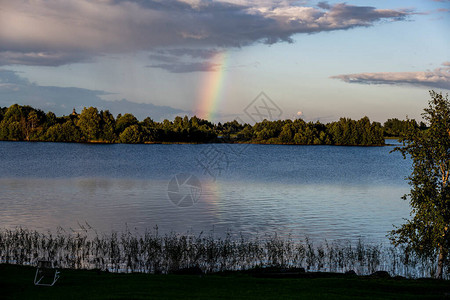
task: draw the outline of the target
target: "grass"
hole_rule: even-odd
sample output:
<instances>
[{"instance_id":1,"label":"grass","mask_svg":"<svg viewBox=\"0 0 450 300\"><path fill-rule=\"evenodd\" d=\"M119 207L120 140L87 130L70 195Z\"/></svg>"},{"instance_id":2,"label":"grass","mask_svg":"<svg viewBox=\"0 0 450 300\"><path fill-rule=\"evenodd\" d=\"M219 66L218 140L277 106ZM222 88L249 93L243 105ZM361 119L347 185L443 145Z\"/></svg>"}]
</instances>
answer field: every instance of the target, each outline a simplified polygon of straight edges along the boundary
<instances>
[{"instance_id":1,"label":"grass","mask_svg":"<svg viewBox=\"0 0 450 300\"><path fill-rule=\"evenodd\" d=\"M160 235L157 229L143 234L127 231L120 233L115 232L100 235L87 229L81 232L66 232L60 228L56 234L48 233L41 233L31 230L18 228L0 230L0 263L35 266L38 260L52 261L57 267L71 269L96 269L127 273L137 272L159 274L173 273L180 269L198 267L205 273L213 273L227 271L239 271L259 267L304 268L308 271L335 272L345 272L353 269L358 275L367 275L377 271L387 271L393 276L398 275L409 277L432 277L436 263L434 257L425 259L417 256L403 248L396 248L358 242L327 243L315 244L307 238L303 241L274 236L238 237L229 234L223 238L216 238L211 235L172 234ZM448 278L447 269L444 278Z\"/></svg>"},{"instance_id":2,"label":"grass","mask_svg":"<svg viewBox=\"0 0 450 300\"><path fill-rule=\"evenodd\" d=\"M450 282L444 280L418 279L386 279L352 276L345 276L341 274L319 273L303 278L259 278L240 272L229 272L225 274L193 275L160 275L137 273L114 273L92 270L79 270L65 269L61 270L61 277L54 287L34 286L33 282L35 267L0 264L0 290L2 299L182 299L317 299L443 299L450 290Z\"/></svg>"}]
</instances>

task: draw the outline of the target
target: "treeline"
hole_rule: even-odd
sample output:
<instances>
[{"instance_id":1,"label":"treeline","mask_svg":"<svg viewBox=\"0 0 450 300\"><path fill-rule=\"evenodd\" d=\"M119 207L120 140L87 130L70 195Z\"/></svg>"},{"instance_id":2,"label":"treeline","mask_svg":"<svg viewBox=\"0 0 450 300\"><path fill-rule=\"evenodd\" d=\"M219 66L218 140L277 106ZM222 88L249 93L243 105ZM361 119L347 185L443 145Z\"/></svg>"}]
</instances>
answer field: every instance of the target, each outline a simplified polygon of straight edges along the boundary
<instances>
[{"instance_id":1,"label":"treeline","mask_svg":"<svg viewBox=\"0 0 450 300\"><path fill-rule=\"evenodd\" d=\"M427 129L427 127L422 121L418 124L415 120L400 120L396 118L392 118L394 119L388 119L384 124L384 135L387 137L399 137L403 135L407 132L409 128L419 128L423 130Z\"/></svg>"},{"instance_id":2,"label":"treeline","mask_svg":"<svg viewBox=\"0 0 450 300\"><path fill-rule=\"evenodd\" d=\"M326 125L319 122L306 122L301 119L293 120L263 121L252 126L247 124L240 124L236 121L218 125L218 129L226 140L235 140L243 142L249 142L267 144L287 144L310 145L384 145L383 130L380 123L370 121L368 116L356 121L342 117L339 121L326 124Z\"/></svg>"},{"instance_id":3,"label":"treeline","mask_svg":"<svg viewBox=\"0 0 450 300\"><path fill-rule=\"evenodd\" d=\"M74 111L70 115L58 117L52 112L45 113L41 110L15 104L7 108L0 108L0 140L17 141L81 142L122 143L206 143L213 142L279 144L319 145L384 145L384 136L394 136L399 135L411 125L418 126L414 121L403 121L396 119L390 119L383 126L377 122L371 122L367 116L357 121L342 117L339 121L326 124L318 122L306 122L300 119L294 120L262 121L252 126L248 124L241 124L236 121L214 124L208 121L195 117L177 117L172 121L155 122L149 117L141 121L129 113L115 117L107 110L101 111L93 107L85 108L79 114Z\"/></svg>"},{"instance_id":4,"label":"treeline","mask_svg":"<svg viewBox=\"0 0 450 300\"><path fill-rule=\"evenodd\" d=\"M15 104L8 108L0 108L0 140L21 141L79 142L127 143L177 142L192 142L197 143L208 142L215 139L217 135L214 131L214 125L208 121L193 117L189 119L178 117L172 122L165 120L161 123L155 122L149 117L140 122L131 114L119 115L115 118L108 110L100 111L93 107L86 108L79 114L74 111L71 115L58 117L52 112L45 113L41 110Z\"/></svg>"}]
</instances>

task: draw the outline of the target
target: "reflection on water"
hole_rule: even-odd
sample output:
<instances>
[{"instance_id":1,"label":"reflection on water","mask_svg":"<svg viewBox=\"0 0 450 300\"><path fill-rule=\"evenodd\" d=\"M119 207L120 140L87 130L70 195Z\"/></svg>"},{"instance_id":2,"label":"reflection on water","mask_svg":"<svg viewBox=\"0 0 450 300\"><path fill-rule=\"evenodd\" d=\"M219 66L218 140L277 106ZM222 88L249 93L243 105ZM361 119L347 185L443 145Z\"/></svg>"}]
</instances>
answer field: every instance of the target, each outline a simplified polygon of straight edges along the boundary
<instances>
[{"instance_id":1,"label":"reflection on water","mask_svg":"<svg viewBox=\"0 0 450 300\"><path fill-rule=\"evenodd\" d=\"M314 239L342 239L364 237L371 238L382 238L384 233L392 228L391 224L399 224L408 212L408 207L398 198L405 192L405 188L386 188L378 186L354 186L255 184L240 185L234 182L204 182L202 195L198 204L189 208L179 208L172 204L167 198L167 182L160 181L94 178L70 179L39 179L16 178L12 179L0 179L2 190L0 201L7 208L0 211L0 218L7 227L26 226L40 230L54 229L58 226L77 229L86 222L99 231L123 230L126 224L129 228L146 229L157 225L161 230L181 232L192 231L196 232L213 230L221 235L228 229L236 233L277 233L282 235L289 234L300 237L307 235Z\"/></svg>"},{"instance_id":2,"label":"reflection on water","mask_svg":"<svg viewBox=\"0 0 450 300\"><path fill-rule=\"evenodd\" d=\"M214 180L195 165L195 155L204 149L205 145L92 145L37 143L0 143L0 204L0 227L23 226L41 231L54 230L58 227L79 229L79 224L87 223L100 232L121 231L126 227L142 231L157 225L161 233L172 231L201 233L214 230L214 234L224 235L228 229L237 234L279 234L302 238L306 236L319 240L357 239L361 237L371 241L382 241L393 224L400 224L409 214L408 204L399 198L409 190L404 178L409 173L409 165L398 155L389 153L391 147L300 147L251 145L243 155L234 157L230 168ZM190 172L201 178L202 192L199 202L192 207L182 208L175 206L168 198L167 191L169 179L181 172Z\"/></svg>"}]
</instances>

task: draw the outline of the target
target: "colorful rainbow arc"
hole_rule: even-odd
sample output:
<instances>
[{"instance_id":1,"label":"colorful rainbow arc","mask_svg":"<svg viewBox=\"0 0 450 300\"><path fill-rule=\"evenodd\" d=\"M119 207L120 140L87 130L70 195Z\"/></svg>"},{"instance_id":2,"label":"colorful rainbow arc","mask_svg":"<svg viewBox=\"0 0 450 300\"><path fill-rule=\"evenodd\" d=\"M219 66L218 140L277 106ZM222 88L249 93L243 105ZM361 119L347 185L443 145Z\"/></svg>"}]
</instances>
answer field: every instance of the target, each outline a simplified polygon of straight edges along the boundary
<instances>
[{"instance_id":1,"label":"colorful rainbow arc","mask_svg":"<svg viewBox=\"0 0 450 300\"><path fill-rule=\"evenodd\" d=\"M216 121L217 113L224 97L224 92L223 90L226 78L226 70L229 59L229 52L224 51L216 55L214 60L211 64L211 67L218 66L218 69L210 72L207 72L200 91L199 99L196 111L197 116L212 122Z\"/></svg>"}]
</instances>

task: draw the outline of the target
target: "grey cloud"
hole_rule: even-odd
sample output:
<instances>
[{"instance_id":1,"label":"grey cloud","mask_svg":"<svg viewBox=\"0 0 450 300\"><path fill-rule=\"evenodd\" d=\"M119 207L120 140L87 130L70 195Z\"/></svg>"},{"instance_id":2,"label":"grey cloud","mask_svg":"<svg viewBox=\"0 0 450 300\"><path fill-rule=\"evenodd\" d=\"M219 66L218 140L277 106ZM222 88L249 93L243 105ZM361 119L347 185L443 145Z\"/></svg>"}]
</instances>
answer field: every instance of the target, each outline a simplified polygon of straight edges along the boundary
<instances>
[{"instance_id":1,"label":"grey cloud","mask_svg":"<svg viewBox=\"0 0 450 300\"><path fill-rule=\"evenodd\" d=\"M0 69L0 84L13 86L15 87L16 85L23 86L27 86L32 85L29 81L28 79L19 76L17 72L9 70L4 70Z\"/></svg>"},{"instance_id":2,"label":"grey cloud","mask_svg":"<svg viewBox=\"0 0 450 300\"><path fill-rule=\"evenodd\" d=\"M406 13L392 10L379 10L372 7L364 6L354 6L343 4L337 4L332 7L329 15L331 19L341 22L343 21L342 25L346 27L345 23L351 20L357 21L359 26L363 26L365 22L365 24L370 25L374 22L381 19L386 18L393 20L403 20ZM351 24L349 22L347 26Z\"/></svg>"},{"instance_id":3,"label":"grey cloud","mask_svg":"<svg viewBox=\"0 0 450 300\"><path fill-rule=\"evenodd\" d=\"M329 2L322 1L324 2L320 2L316 5L320 8L325 9L329 9L332 7L327 3Z\"/></svg>"},{"instance_id":4,"label":"grey cloud","mask_svg":"<svg viewBox=\"0 0 450 300\"><path fill-rule=\"evenodd\" d=\"M113 114L124 113L132 113L139 119L143 119L148 116L159 121L165 118L172 119L175 115L191 113L167 106L158 106L151 104L135 103L123 99L119 101L105 101L100 97L104 95L111 95L107 92L71 87L65 87L43 86L31 83L14 71L0 69L0 107L8 107L15 103L23 105L29 105L47 111L52 111L58 115L66 115L71 113L74 107L79 111L84 107L94 106L101 110L110 110Z\"/></svg>"},{"instance_id":5,"label":"grey cloud","mask_svg":"<svg viewBox=\"0 0 450 300\"><path fill-rule=\"evenodd\" d=\"M172 73L180 73L201 72L208 72L215 71L221 66L218 64L212 64L208 62L197 62L191 63L176 62L172 63L158 64L147 66L150 67L155 68L159 68L163 69Z\"/></svg>"},{"instance_id":6,"label":"grey cloud","mask_svg":"<svg viewBox=\"0 0 450 300\"><path fill-rule=\"evenodd\" d=\"M194 58L205 58L206 53L200 54L197 49L189 54L186 49L236 47L240 47L259 42L270 44L281 42L293 42L292 36L296 34L349 29L354 27L371 26L380 21L400 21L414 13L406 10L378 9L373 7L342 4L331 5L324 2L315 7L303 6L295 1L276 1L270 5L264 1L260 2L247 0L228 2L200 0L196 1L184 0L148 0L144 1L132 0L105 0L101 1L79 0L32 0L3 1L0 15L0 65L10 65L15 64L55 66L77 62L87 61L100 55L144 51L155 51L166 48L177 48Z\"/></svg>"},{"instance_id":7,"label":"grey cloud","mask_svg":"<svg viewBox=\"0 0 450 300\"><path fill-rule=\"evenodd\" d=\"M204 60L208 60L212 58L222 51L215 49L200 49L178 48L170 49L158 50L149 55L149 59L164 62L179 62L183 60L190 59Z\"/></svg>"},{"instance_id":8,"label":"grey cloud","mask_svg":"<svg viewBox=\"0 0 450 300\"><path fill-rule=\"evenodd\" d=\"M165 63L173 63L174 60L178 60L178 57L175 57L171 55L155 53L156 54L150 54L149 57L150 60L153 60Z\"/></svg>"},{"instance_id":9,"label":"grey cloud","mask_svg":"<svg viewBox=\"0 0 450 300\"><path fill-rule=\"evenodd\" d=\"M187 56L193 58L197 58L208 59L213 57L222 51L215 49L205 49L183 48L177 48L175 49L166 49L157 51L157 53L161 54L162 55L167 55L180 57L181 56Z\"/></svg>"},{"instance_id":10,"label":"grey cloud","mask_svg":"<svg viewBox=\"0 0 450 300\"><path fill-rule=\"evenodd\" d=\"M159 50L148 56L152 60L157 61L157 63L147 66L153 68L160 68L172 73L206 72L216 71L219 66L221 65L210 62L211 59L220 53L220 51L216 49L198 49L181 48L177 49L171 49Z\"/></svg>"},{"instance_id":11,"label":"grey cloud","mask_svg":"<svg viewBox=\"0 0 450 300\"><path fill-rule=\"evenodd\" d=\"M19 51L15 52L11 51L2 51L0 54L0 65L10 65L14 64L19 65L44 66L57 66L65 64L80 62L90 61L91 59L87 53L58 52L23 52Z\"/></svg>"},{"instance_id":12,"label":"grey cloud","mask_svg":"<svg viewBox=\"0 0 450 300\"><path fill-rule=\"evenodd\" d=\"M450 90L450 62L444 62L442 68L438 68L432 71L412 72L390 72L368 73L349 74L333 76L331 78L341 80L348 83L371 84L407 85L431 88L445 89Z\"/></svg>"}]
</instances>

